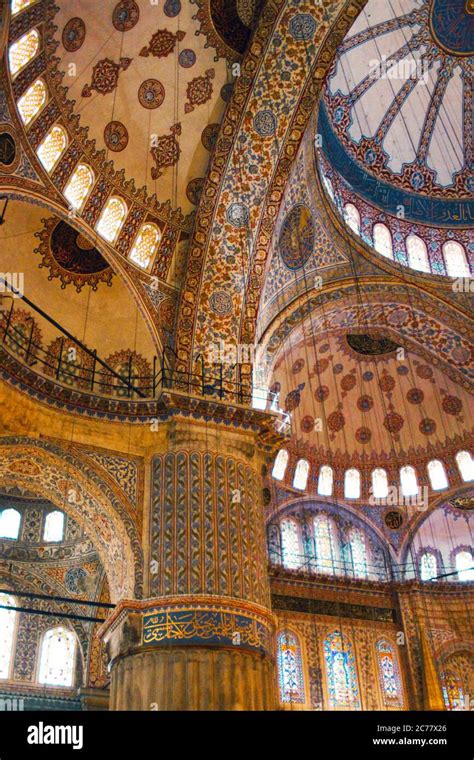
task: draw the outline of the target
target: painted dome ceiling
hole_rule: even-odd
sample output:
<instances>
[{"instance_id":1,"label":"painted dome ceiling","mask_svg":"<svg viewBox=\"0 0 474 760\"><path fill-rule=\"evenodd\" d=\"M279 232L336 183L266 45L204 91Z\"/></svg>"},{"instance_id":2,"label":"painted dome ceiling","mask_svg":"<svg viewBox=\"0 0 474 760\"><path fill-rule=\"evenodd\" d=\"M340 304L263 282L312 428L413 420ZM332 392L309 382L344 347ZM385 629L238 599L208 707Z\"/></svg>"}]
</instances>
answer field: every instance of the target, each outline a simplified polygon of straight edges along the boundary
<instances>
[{"instance_id":1,"label":"painted dome ceiling","mask_svg":"<svg viewBox=\"0 0 474 760\"><path fill-rule=\"evenodd\" d=\"M466 224L474 218L473 189L473 107L474 18L472 4L463 0L395 0L391 3L369 0L341 45L323 93L318 126L324 152L331 163L357 194L395 214L399 205L403 205L408 215L422 195L425 200L424 217L440 224Z\"/></svg>"}]
</instances>

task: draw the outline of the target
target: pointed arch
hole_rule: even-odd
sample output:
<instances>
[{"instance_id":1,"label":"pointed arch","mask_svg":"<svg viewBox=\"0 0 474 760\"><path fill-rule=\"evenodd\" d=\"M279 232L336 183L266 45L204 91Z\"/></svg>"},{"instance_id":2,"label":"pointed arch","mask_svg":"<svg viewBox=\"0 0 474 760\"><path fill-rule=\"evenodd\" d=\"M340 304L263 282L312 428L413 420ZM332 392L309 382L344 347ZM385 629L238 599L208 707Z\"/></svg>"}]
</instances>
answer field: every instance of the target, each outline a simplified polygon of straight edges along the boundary
<instances>
[{"instance_id":1,"label":"pointed arch","mask_svg":"<svg viewBox=\"0 0 474 760\"><path fill-rule=\"evenodd\" d=\"M305 702L305 691L301 643L298 635L290 629L286 629L277 633L277 661L278 677L280 700L283 703L297 703L301 704Z\"/></svg>"},{"instance_id":2,"label":"pointed arch","mask_svg":"<svg viewBox=\"0 0 474 760\"><path fill-rule=\"evenodd\" d=\"M337 629L325 636L323 647L326 671L329 708L334 709L360 709L360 700L356 666L352 642L346 635Z\"/></svg>"}]
</instances>

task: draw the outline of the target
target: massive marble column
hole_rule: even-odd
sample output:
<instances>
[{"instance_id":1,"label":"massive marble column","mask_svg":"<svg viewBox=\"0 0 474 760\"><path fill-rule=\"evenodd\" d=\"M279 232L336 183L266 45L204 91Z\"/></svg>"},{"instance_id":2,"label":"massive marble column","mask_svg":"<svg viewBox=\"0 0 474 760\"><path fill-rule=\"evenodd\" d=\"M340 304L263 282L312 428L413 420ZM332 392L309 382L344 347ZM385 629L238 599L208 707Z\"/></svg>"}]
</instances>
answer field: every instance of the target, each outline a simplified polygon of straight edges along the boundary
<instances>
[{"instance_id":1,"label":"massive marble column","mask_svg":"<svg viewBox=\"0 0 474 760\"><path fill-rule=\"evenodd\" d=\"M273 431L274 415L219 403L195 402L192 415L183 409L188 403L183 396L169 395L167 412L158 425L159 444L152 460L149 548L150 565L149 599L120 603L102 631L111 663L111 709L166 710L267 710L275 707L275 667L273 649L274 620L270 609L261 478L262 467L280 438Z\"/></svg>"}]
</instances>

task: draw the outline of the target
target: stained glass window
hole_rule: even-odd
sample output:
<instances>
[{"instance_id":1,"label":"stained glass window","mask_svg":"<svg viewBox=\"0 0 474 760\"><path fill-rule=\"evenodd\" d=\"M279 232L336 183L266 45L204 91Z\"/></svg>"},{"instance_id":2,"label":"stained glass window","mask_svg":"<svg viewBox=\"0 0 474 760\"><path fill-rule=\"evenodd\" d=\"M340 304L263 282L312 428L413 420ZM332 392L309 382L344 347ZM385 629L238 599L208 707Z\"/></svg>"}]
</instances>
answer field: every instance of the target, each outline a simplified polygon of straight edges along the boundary
<instances>
[{"instance_id":1,"label":"stained glass window","mask_svg":"<svg viewBox=\"0 0 474 760\"><path fill-rule=\"evenodd\" d=\"M474 462L471 455L469 451L461 451L456 454L456 460L462 479L466 482L474 480Z\"/></svg>"},{"instance_id":2,"label":"stained glass window","mask_svg":"<svg viewBox=\"0 0 474 760\"><path fill-rule=\"evenodd\" d=\"M15 628L15 621L16 611L13 609L8 609L0 608L0 678L5 679L9 679L13 655ZM0 594L0 604L9 607L15 607L15 600L12 596L4 594Z\"/></svg>"},{"instance_id":3,"label":"stained glass window","mask_svg":"<svg viewBox=\"0 0 474 760\"><path fill-rule=\"evenodd\" d=\"M12 508L5 508L0 513L0 538L17 539L19 535L21 516L20 512Z\"/></svg>"},{"instance_id":4,"label":"stained glass window","mask_svg":"<svg viewBox=\"0 0 474 760\"><path fill-rule=\"evenodd\" d=\"M421 555L420 562L420 576L422 581L429 581L437 576L437 560L435 555L431 552L425 552Z\"/></svg>"},{"instance_id":5,"label":"stained glass window","mask_svg":"<svg viewBox=\"0 0 474 760\"><path fill-rule=\"evenodd\" d=\"M64 536L64 514L60 511L56 510L49 513L46 517L43 537L46 542L55 542L62 541Z\"/></svg>"},{"instance_id":6,"label":"stained glass window","mask_svg":"<svg viewBox=\"0 0 474 760\"><path fill-rule=\"evenodd\" d=\"M316 568L318 572L333 573L336 571L337 558L333 522L327 515L321 514L315 516L313 520L313 529L315 545L316 561Z\"/></svg>"},{"instance_id":7,"label":"stained glass window","mask_svg":"<svg viewBox=\"0 0 474 760\"><path fill-rule=\"evenodd\" d=\"M14 76L23 68L27 65L38 52L40 40L39 34L36 29L32 29L11 45L9 49L9 64L11 75Z\"/></svg>"},{"instance_id":8,"label":"stained glass window","mask_svg":"<svg viewBox=\"0 0 474 760\"><path fill-rule=\"evenodd\" d=\"M64 195L71 207L77 210L81 209L87 196L91 189L94 183L94 174L91 168L85 164L78 164L68 182L64 191Z\"/></svg>"},{"instance_id":9,"label":"stained glass window","mask_svg":"<svg viewBox=\"0 0 474 760\"><path fill-rule=\"evenodd\" d=\"M474 559L470 551L462 550L455 554L455 561L458 578L459 581L474 581Z\"/></svg>"},{"instance_id":10,"label":"stained glass window","mask_svg":"<svg viewBox=\"0 0 474 760\"><path fill-rule=\"evenodd\" d=\"M75 652L75 637L73 633L60 626L49 630L45 634L43 638L40 655L39 678L39 683L47 685L69 687L73 685Z\"/></svg>"},{"instance_id":11,"label":"stained glass window","mask_svg":"<svg viewBox=\"0 0 474 760\"><path fill-rule=\"evenodd\" d=\"M299 490L303 490L306 488L309 472L310 466L308 460L302 459L298 461L295 471L293 482L293 486Z\"/></svg>"},{"instance_id":12,"label":"stained glass window","mask_svg":"<svg viewBox=\"0 0 474 760\"><path fill-rule=\"evenodd\" d=\"M12 0L11 7L11 11L12 17L16 15L21 11L36 2L38 0Z\"/></svg>"},{"instance_id":13,"label":"stained glass window","mask_svg":"<svg viewBox=\"0 0 474 760\"><path fill-rule=\"evenodd\" d=\"M331 467L327 465L321 466L318 481L318 495L324 495L329 496L332 494L333 486L333 471Z\"/></svg>"},{"instance_id":14,"label":"stained glass window","mask_svg":"<svg viewBox=\"0 0 474 760\"><path fill-rule=\"evenodd\" d=\"M283 703L304 703L305 699L304 692L304 683L301 653L301 648L297 636L289 631L279 633L277 640L277 662L280 693L280 701Z\"/></svg>"},{"instance_id":15,"label":"stained glass window","mask_svg":"<svg viewBox=\"0 0 474 760\"><path fill-rule=\"evenodd\" d=\"M448 276L453 277L470 277L470 269L466 257L464 247L459 243L455 241L447 241L443 247L443 252Z\"/></svg>"},{"instance_id":16,"label":"stained glass window","mask_svg":"<svg viewBox=\"0 0 474 760\"><path fill-rule=\"evenodd\" d=\"M406 250L407 248L409 266L416 270L428 273L430 272L430 268L426 244L421 238L413 234L407 237L406 242Z\"/></svg>"},{"instance_id":17,"label":"stained glass window","mask_svg":"<svg viewBox=\"0 0 474 760\"><path fill-rule=\"evenodd\" d=\"M376 645L378 658L379 675L384 702L386 706L390 706L403 707L403 699L401 682L397 656L394 648L391 643L385 640L380 640Z\"/></svg>"},{"instance_id":18,"label":"stained glass window","mask_svg":"<svg viewBox=\"0 0 474 760\"><path fill-rule=\"evenodd\" d=\"M449 710L456 711L465 710L465 703L463 686L462 681L459 675L448 668L442 675L442 685L443 695L446 707Z\"/></svg>"},{"instance_id":19,"label":"stained glass window","mask_svg":"<svg viewBox=\"0 0 474 760\"><path fill-rule=\"evenodd\" d=\"M18 101L17 106L23 123L27 126L33 119L44 105L46 101L46 87L42 79L38 79L31 85Z\"/></svg>"},{"instance_id":20,"label":"stained glass window","mask_svg":"<svg viewBox=\"0 0 474 760\"><path fill-rule=\"evenodd\" d=\"M378 498L386 498L388 495L388 480L386 471L382 468L377 468L372 471L371 479L372 481L372 493L373 497Z\"/></svg>"},{"instance_id":21,"label":"stained glass window","mask_svg":"<svg viewBox=\"0 0 474 760\"><path fill-rule=\"evenodd\" d=\"M285 474L286 468L288 463L289 455L287 451L283 449L281 449L276 456L272 472L273 477L278 480L282 480Z\"/></svg>"},{"instance_id":22,"label":"stained glass window","mask_svg":"<svg viewBox=\"0 0 474 760\"><path fill-rule=\"evenodd\" d=\"M374 225L373 232L374 247L377 252L388 258L393 259L393 247L391 234L389 228L384 224L378 223Z\"/></svg>"},{"instance_id":23,"label":"stained glass window","mask_svg":"<svg viewBox=\"0 0 474 760\"><path fill-rule=\"evenodd\" d=\"M434 490L440 490L448 488L448 482L445 470L443 465L441 461L437 460L433 460L428 463L428 473L431 485Z\"/></svg>"},{"instance_id":24,"label":"stained glass window","mask_svg":"<svg viewBox=\"0 0 474 760\"><path fill-rule=\"evenodd\" d=\"M154 224L148 223L142 226L129 256L130 260L142 268L147 269L156 252L161 236L159 229Z\"/></svg>"},{"instance_id":25,"label":"stained glass window","mask_svg":"<svg viewBox=\"0 0 474 760\"><path fill-rule=\"evenodd\" d=\"M329 708L360 709L360 703L355 661L352 645L347 636L339 630L335 630L324 639L324 654L327 676L329 704Z\"/></svg>"},{"instance_id":26,"label":"stained glass window","mask_svg":"<svg viewBox=\"0 0 474 760\"><path fill-rule=\"evenodd\" d=\"M403 496L416 496L418 493L418 486L416 472L414 467L408 465L401 468L400 473L400 477L402 492Z\"/></svg>"},{"instance_id":27,"label":"stained glass window","mask_svg":"<svg viewBox=\"0 0 474 760\"><path fill-rule=\"evenodd\" d=\"M56 124L48 133L38 148L37 155L47 172L51 172L54 167L66 148L67 144L67 137L64 128Z\"/></svg>"},{"instance_id":28,"label":"stained glass window","mask_svg":"<svg viewBox=\"0 0 474 760\"><path fill-rule=\"evenodd\" d=\"M344 206L344 218L346 223L356 234L360 234L360 215L358 210L355 205L348 203Z\"/></svg>"},{"instance_id":29,"label":"stained glass window","mask_svg":"<svg viewBox=\"0 0 474 760\"><path fill-rule=\"evenodd\" d=\"M121 198L113 196L108 201L98 221L96 228L100 235L109 242L113 243L117 237L124 220L127 213L127 207L125 203Z\"/></svg>"},{"instance_id":30,"label":"stained glass window","mask_svg":"<svg viewBox=\"0 0 474 760\"><path fill-rule=\"evenodd\" d=\"M350 544L352 560L352 566L355 577L360 577L367 578L368 574L368 564L366 540L363 532L359 529L352 529L350 533Z\"/></svg>"},{"instance_id":31,"label":"stained glass window","mask_svg":"<svg viewBox=\"0 0 474 760\"><path fill-rule=\"evenodd\" d=\"M284 566L290 569L297 569L302 563L300 552L299 531L297 522L290 518L284 520L280 523L281 533L282 557Z\"/></svg>"},{"instance_id":32,"label":"stained glass window","mask_svg":"<svg viewBox=\"0 0 474 760\"><path fill-rule=\"evenodd\" d=\"M352 468L347 470L345 474L344 489L344 494L346 498L360 498L360 473L356 468Z\"/></svg>"}]
</instances>

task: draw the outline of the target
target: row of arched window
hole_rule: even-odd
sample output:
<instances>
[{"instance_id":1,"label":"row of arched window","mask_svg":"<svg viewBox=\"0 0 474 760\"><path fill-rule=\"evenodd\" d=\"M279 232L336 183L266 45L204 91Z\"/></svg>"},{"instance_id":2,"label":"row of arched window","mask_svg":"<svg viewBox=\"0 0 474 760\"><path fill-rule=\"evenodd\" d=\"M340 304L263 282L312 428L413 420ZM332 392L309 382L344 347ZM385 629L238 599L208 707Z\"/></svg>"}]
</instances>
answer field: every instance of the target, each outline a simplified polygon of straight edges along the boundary
<instances>
[{"instance_id":1,"label":"row of arched window","mask_svg":"<svg viewBox=\"0 0 474 760\"><path fill-rule=\"evenodd\" d=\"M471 551L462 548L453 552L453 570L456 574L454 579L463 582L470 581L474 581L474 559ZM440 566L440 562L436 554L430 550L426 550L421 553L418 564L418 572L419 578L423 581L428 581L437 580L442 573L442 569Z\"/></svg>"},{"instance_id":2,"label":"row of arched window","mask_svg":"<svg viewBox=\"0 0 474 760\"><path fill-rule=\"evenodd\" d=\"M76 652L76 638L73 632L61 626L55 626L44 633L41 640L37 673L37 682L40 684L59 687L72 687L74 680L74 671ZM14 661L17 626L17 611L13 608L17 606L15 597L0 593L0 679L12 679Z\"/></svg>"},{"instance_id":3,"label":"row of arched window","mask_svg":"<svg viewBox=\"0 0 474 760\"><path fill-rule=\"evenodd\" d=\"M112 244L117 240L128 213L128 205L122 197L112 195L105 204L95 228L104 240ZM80 162L76 166L63 191L66 199L74 213L82 210L96 180L93 169L86 163ZM161 239L161 232L157 225L147 221L140 228L129 255L129 259L143 269L148 269L157 250ZM51 174L68 147L68 139L66 131L62 125L56 123L47 133L37 150L38 158L47 172ZM39 51L40 41L39 31L32 29L9 47L9 64L12 77L16 76ZM47 89L44 80L40 77L31 85L19 99L17 105L20 116L26 128L45 106L47 99Z\"/></svg>"},{"instance_id":4,"label":"row of arched window","mask_svg":"<svg viewBox=\"0 0 474 760\"><path fill-rule=\"evenodd\" d=\"M436 491L443 490L449 487L449 483L444 465L440 460L431 460L427 466L428 477L432 489ZM400 484L402 495L407 497L416 496L419 492L419 487L416 470L413 466L407 465L400 468ZM389 494L389 484L386 470L382 468L375 468L371 474L371 496L377 499L386 498ZM345 472L344 481L344 497L350 499L359 499L361 495L361 472L355 468L350 468ZM464 482L474 481L474 461L469 451L461 451L456 454L456 460L461 477ZM328 465L322 465L319 472L317 490L318 495L331 496L333 492L334 476L333 468ZM307 459L299 459L296 466L293 479L293 487L302 491L306 489L310 470L310 465ZM285 475L289 459L289 452L285 449L281 449L276 456L272 472L274 478L281 481Z\"/></svg>"},{"instance_id":5,"label":"row of arched window","mask_svg":"<svg viewBox=\"0 0 474 760\"><path fill-rule=\"evenodd\" d=\"M61 542L64 538L65 517L64 513L58 510L55 510L48 513L45 519L43 531L43 540L46 542ZM13 508L6 508L0 511L0 539L3 538L17 540L20 534L21 518L21 513L17 510Z\"/></svg>"}]
</instances>

